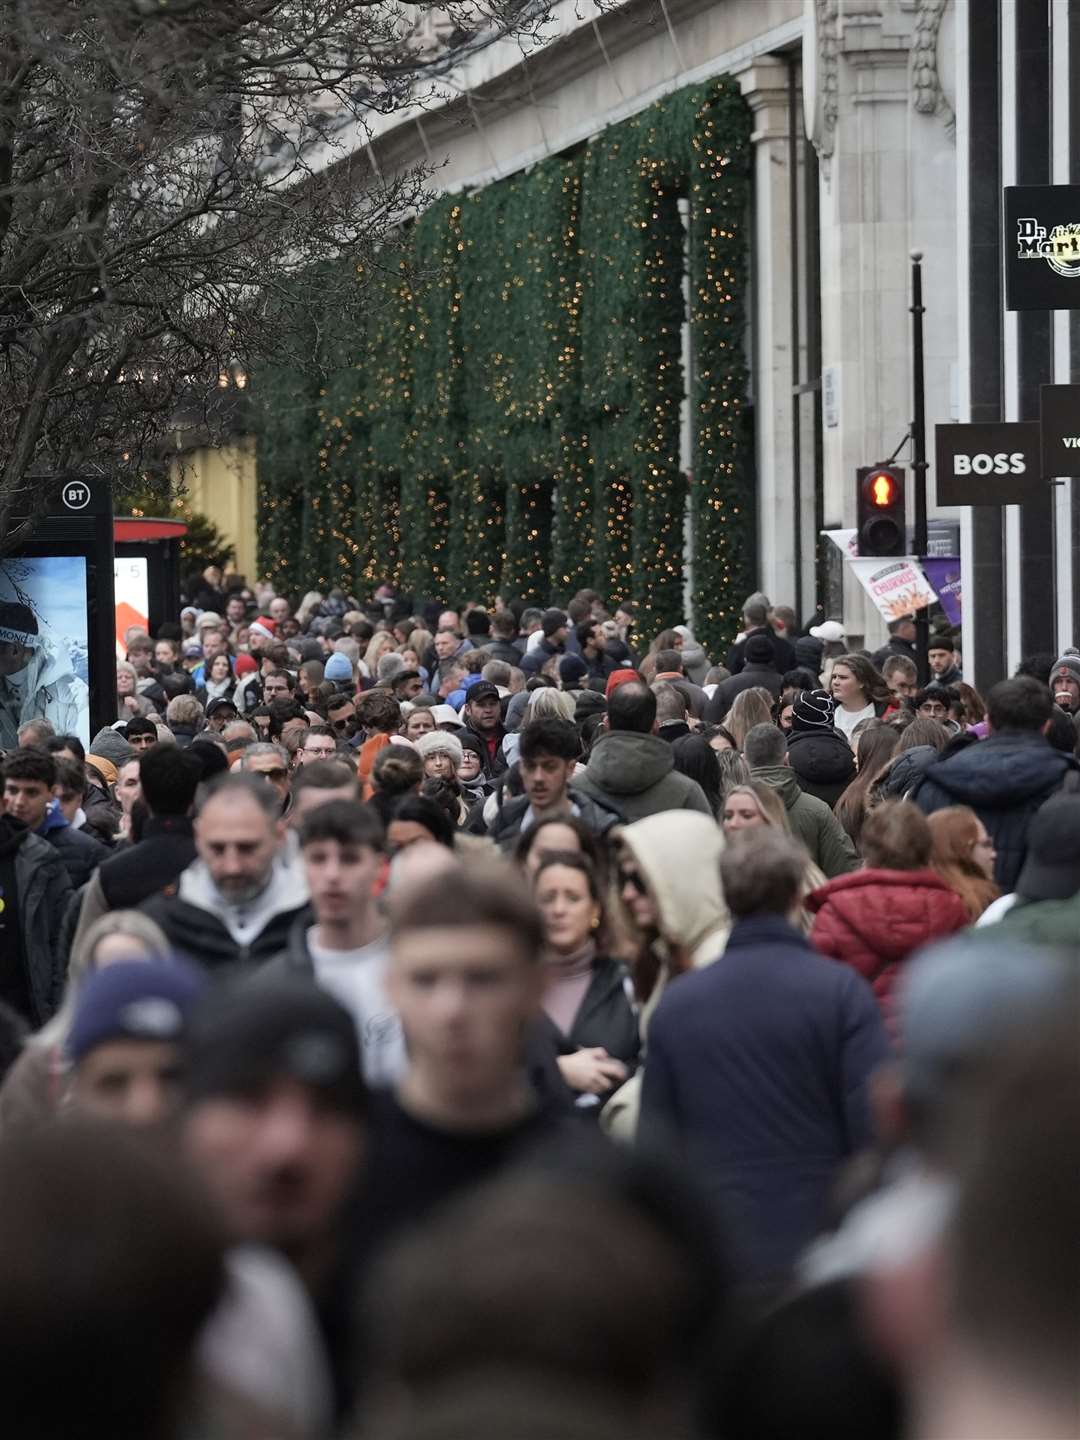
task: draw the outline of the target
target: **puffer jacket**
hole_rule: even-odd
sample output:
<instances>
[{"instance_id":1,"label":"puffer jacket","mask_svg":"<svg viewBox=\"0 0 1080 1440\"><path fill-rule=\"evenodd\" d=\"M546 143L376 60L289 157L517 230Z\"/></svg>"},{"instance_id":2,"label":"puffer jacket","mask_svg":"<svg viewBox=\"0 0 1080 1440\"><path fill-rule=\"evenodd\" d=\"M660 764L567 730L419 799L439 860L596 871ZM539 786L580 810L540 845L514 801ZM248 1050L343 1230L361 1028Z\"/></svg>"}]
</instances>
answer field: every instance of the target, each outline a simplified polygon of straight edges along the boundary
<instances>
[{"instance_id":1,"label":"puffer jacket","mask_svg":"<svg viewBox=\"0 0 1080 1440\"><path fill-rule=\"evenodd\" d=\"M994 879L1004 894L1013 891L1026 855L1028 830L1034 814L1050 796L1063 789L1080 789L1080 768L1073 757L1052 747L1043 735L1037 733L1003 732L941 759L929 766L910 797L925 815L950 806L967 805L975 811L993 840L997 854Z\"/></svg>"},{"instance_id":2,"label":"puffer jacket","mask_svg":"<svg viewBox=\"0 0 1080 1440\"><path fill-rule=\"evenodd\" d=\"M669 809L699 811L713 820L709 803L697 782L675 770L671 746L655 735L623 731L607 731L596 740L583 773L575 777L576 788L623 814L629 823Z\"/></svg>"},{"instance_id":3,"label":"puffer jacket","mask_svg":"<svg viewBox=\"0 0 1080 1440\"><path fill-rule=\"evenodd\" d=\"M529 798L523 795L508 801L499 809L488 834L504 850L512 849L522 834L522 824L530 808ZM595 835L604 836L617 825L624 823L621 813L607 804L582 793L577 793L573 784L569 788L569 797L576 809L578 816Z\"/></svg>"},{"instance_id":4,"label":"puffer jacket","mask_svg":"<svg viewBox=\"0 0 1080 1440\"><path fill-rule=\"evenodd\" d=\"M792 732L788 742L788 763L802 791L820 800L831 809L857 774L855 759L851 746L839 732L823 728L819 730Z\"/></svg>"},{"instance_id":5,"label":"puffer jacket","mask_svg":"<svg viewBox=\"0 0 1080 1440\"><path fill-rule=\"evenodd\" d=\"M874 785L882 799L904 799L920 784L928 769L938 761L940 753L933 745L913 747L895 756Z\"/></svg>"},{"instance_id":6,"label":"puffer jacket","mask_svg":"<svg viewBox=\"0 0 1080 1440\"><path fill-rule=\"evenodd\" d=\"M808 896L807 906L816 916L810 938L817 951L850 965L871 984L887 1025L895 1034L894 997L901 967L909 955L930 941L968 927L970 919L962 900L936 873L928 869L909 871L869 868L832 880Z\"/></svg>"},{"instance_id":7,"label":"puffer jacket","mask_svg":"<svg viewBox=\"0 0 1080 1440\"><path fill-rule=\"evenodd\" d=\"M813 863L830 879L857 869L858 859L853 844L828 806L814 796L804 793L790 765L757 767L751 771L753 780L763 783L778 791L784 803L791 832L805 847Z\"/></svg>"}]
</instances>

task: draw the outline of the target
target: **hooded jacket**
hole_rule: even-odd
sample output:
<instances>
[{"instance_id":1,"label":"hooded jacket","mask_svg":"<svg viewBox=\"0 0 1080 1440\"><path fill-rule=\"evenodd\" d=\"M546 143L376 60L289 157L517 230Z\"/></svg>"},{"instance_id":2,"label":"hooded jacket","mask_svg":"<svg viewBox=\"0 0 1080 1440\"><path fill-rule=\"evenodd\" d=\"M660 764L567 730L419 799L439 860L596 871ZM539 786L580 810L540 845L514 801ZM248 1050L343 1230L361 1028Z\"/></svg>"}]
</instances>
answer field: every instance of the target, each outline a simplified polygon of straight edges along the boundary
<instances>
[{"instance_id":1,"label":"hooded jacket","mask_svg":"<svg viewBox=\"0 0 1080 1440\"><path fill-rule=\"evenodd\" d=\"M723 832L713 819L693 813L668 811L646 817L624 828L618 841L631 855L657 906L662 941L687 953L694 968L713 962L722 952L730 929L730 919L721 889L718 864L725 845Z\"/></svg>"},{"instance_id":2,"label":"hooded jacket","mask_svg":"<svg viewBox=\"0 0 1080 1440\"><path fill-rule=\"evenodd\" d=\"M940 753L935 747L930 745L913 747L898 754L875 784L884 798L904 799L919 785L928 769L938 761Z\"/></svg>"},{"instance_id":3,"label":"hooded jacket","mask_svg":"<svg viewBox=\"0 0 1080 1440\"><path fill-rule=\"evenodd\" d=\"M635 822L620 832L619 843L632 858L654 901L658 912L660 936L654 948L660 953L661 965L656 984L640 1012L638 1024L643 1049L646 1043L649 1024L670 982L676 977L669 960L673 948L685 953L694 969L709 965L723 953L730 930L730 918L722 895L718 865L725 843L722 829L711 819L690 811L666 811ZM643 1076L640 1069L609 1099L601 1114L601 1127L622 1142L632 1143L637 1128Z\"/></svg>"},{"instance_id":4,"label":"hooded jacket","mask_svg":"<svg viewBox=\"0 0 1080 1440\"><path fill-rule=\"evenodd\" d=\"M583 823L596 835L603 836L617 825L624 823L622 814L605 802L580 792L573 783L569 788L569 797ZM492 839L504 849L512 849L522 833L522 823L530 807L528 796L518 796L499 808L494 822L488 833Z\"/></svg>"},{"instance_id":5,"label":"hooded jacket","mask_svg":"<svg viewBox=\"0 0 1080 1440\"><path fill-rule=\"evenodd\" d=\"M1080 768L1073 757L1053 748L1042 734L1004 731L930 765L911 797L925 815L950 806L967 805L975 811L993 840L997 854L994 877L1003 894L1013 892L1025 858L1028 831L1032 817L1045 800L1062 788L1080 787Z\"/></svg>"},{"instance_id":6,"label":"hooded jacket","mask_svg":"<svg viewBox=\"0 0 1080 1440\"><path fill-rule=\"evenodd\" d=\"M752 778L777 790L783 800L793 835L804 845L811 859L829 879L856 870L859 862L854 846L827 804L802 790L794 772L789 765L758 767L751 772Z\"/></svg>"},{"instance_id":7,"label":"hooded jacket","mask_svg":"<svg viewBox=\"0 0 1080 1440\"><path fill-rule=\"evenodd\" d=\"M0 750L14 749L17 744L17 730L23 724L34 719L46 719L52 723L57 734L85 734L90 701L87 684L72 672L69 657L53 649L47 641L41 640L33 650L28 664L13 676L0 678Z\"/></svg>"},{"instance_id":8,"label":"hooded jacket","mask_svg":"<svg viewBox=\"0 0 1080 1440\"><path fill-rule=\"evenodd\" d=\"M911 871L870 868L832 880L808 896L807 906L816 916L810 939L817 951L850 965L871 984L887 1023L894 1029L894 995L902 963L914 952L929 941L969 927L970 918L960 897L934 872L928 869Z\"/></svg>"},{"instance_id":9,"label":"hooded jacket","mask_svg":"<svg viewBox=\"0 0 1080 1440\"><path fill-rule=\"evenodd\" d=\"M161 926L174 949L209 969L237 966L249 967L263 963L286 948L291 925L308 900L306 880L299 864L288 865L280 856L275 860L269 885L249 906L241 907L225 903L202 860L198 860L181 874L177 895L156 895L138 907ZM243 941L236 936L237 911L259 920L258 928Z\"/></svg>"},{"instance_id":10,"label":"hooded jacket","mask_svg":"<svg viewBox=\"0 0 1080 1440\"><path fill-rule=\"evenodd\" d=\"M739 1277L751 1281L785 1280L792 1263L818 1230L840 1165L872 1139L868 1079L888 1054L887 1039L869 989L854 974L815 955L802 936L780 916L760 914L743 919L732 929L725 952L717 963L680 979L668 989L653 1021L643 1076L642 1138L673 1144L718 1205Z\"/></svg>"},{"instance_id":11,"label":"hooded jacket","mask_svg":"<svg viewBox=\"0 0 1080 1440\"><path fill-rule=\"evenodd\" d=\"M831 809L857 774L854 754L849 743L834 729L819 728L805 731L793 731L788 742L788 763L804 793L820 800Z\"/></svg>"},{"instance_id":12,"label":"hooded jacket","mask_svg":"<svg viewBox=\"0 0 1080 1440\"><path fill-rule=\"evenodd\" d=\"M102 862L109 858L109 849L87 832L73 828L64 816L57 801L52 801L42 826L37 833L48 842L59 855L68 873L73 889L79 889L88 881Z\"/></svg>"},{"instance_id":13,"label":"hooded jacket","mask_svg":"<svg viewBox=\"0 0 1080 1440\"><path fill-rule=\"evenodd\" d=\"M710 667L709 657L687 626L675 626L676 631L683 636L683 645L680 653L684 671L689 680L698 687L703 686Z\"/></svg>"},{"instance_id":14,"label":"hooded jacket","mask_svg":"<svg viewBox=\"0 0 1080 1440\"><path fill-rule=\"evenodd\" d=\"M712 819L712 813L703 791L696 781L675 771L671 746L655 735L624 731L607 731L595 741L584 772L575 779L576 788L609 807L618 810L631 822L662 811L683 809L698 811Z\"/></svg>"},{"instance_id":15,"label":"hooded jacket","mask_svg":"<svg viewBox=\"0 0 1080 1440\"><path fill-rule=\"evenodd\" d=\"M772 642L774 664L778 673L782 675L796 666L795 651L791 643L769 626L747 630L729 650L726 661L726 667L731 675L739 674L746 665L745 644L752 636L763 635Z\"/></svg>"},{"instance_id":16,"label":"hooded jacket","mask_svg":"<svg viewBox=\"0 0 1080 1440\"><path fill-rule=\"evenodd\" d=\"M72 889L67 871L58 853L44 840L5 815L0 815L0 857L13 862L17 894L16 900L24 973L33 1013L25 1017L35 1026L42 1026L58 1009L64 985L65 968L60 959L59 935L62 921Z\"/></svg>"}]
</instances>

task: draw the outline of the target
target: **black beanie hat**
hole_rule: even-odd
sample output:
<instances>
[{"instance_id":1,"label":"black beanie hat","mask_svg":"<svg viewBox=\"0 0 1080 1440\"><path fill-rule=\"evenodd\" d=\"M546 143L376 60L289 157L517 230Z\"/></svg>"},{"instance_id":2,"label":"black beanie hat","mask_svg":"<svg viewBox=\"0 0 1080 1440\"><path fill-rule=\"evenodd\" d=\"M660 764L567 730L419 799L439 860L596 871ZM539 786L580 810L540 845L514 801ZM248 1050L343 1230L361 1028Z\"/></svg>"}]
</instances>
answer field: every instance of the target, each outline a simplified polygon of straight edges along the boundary
<instances>
[{"instance_id":1,"label":"black beanie hat","mask_svg":"<svg viewBox=\"0 0 1080 1440\"><path fill-rule=\"evenodd\" d=\"M824 690L802 691L793 702L792 711L792 732L803 732L828 731L835 728L834 719L835 703L830 695Z\"/></svg>"}]
</instances>

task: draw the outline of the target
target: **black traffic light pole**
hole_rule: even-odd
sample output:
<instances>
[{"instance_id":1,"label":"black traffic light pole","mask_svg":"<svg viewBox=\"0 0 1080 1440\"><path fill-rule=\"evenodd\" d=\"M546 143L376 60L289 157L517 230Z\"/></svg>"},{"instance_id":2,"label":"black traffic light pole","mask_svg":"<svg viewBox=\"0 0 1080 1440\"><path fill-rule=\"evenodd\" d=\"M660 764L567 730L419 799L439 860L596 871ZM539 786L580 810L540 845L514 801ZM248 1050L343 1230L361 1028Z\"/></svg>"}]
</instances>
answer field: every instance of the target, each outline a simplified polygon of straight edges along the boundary
<instances>
[{"instance_id":1,"label":"black traffic light pole","mask_svg":"<svg viewBox=\"0 0 1080 1440\"><path fill-rule=\"evenodd\" d=\"M912 250L911 255L912 304L909 308L912 316L913 362L913 418L911 428L913 448L914 494L914 549L916 561L922 563L928 548L926 472L925 405L923 318L925 308L922 301L922 252ZM929 607L923 607L915 614L916 636L916 654L920 685L926 685L929 677L928 649L929 637Z\"/></svg>"}]
</instances>

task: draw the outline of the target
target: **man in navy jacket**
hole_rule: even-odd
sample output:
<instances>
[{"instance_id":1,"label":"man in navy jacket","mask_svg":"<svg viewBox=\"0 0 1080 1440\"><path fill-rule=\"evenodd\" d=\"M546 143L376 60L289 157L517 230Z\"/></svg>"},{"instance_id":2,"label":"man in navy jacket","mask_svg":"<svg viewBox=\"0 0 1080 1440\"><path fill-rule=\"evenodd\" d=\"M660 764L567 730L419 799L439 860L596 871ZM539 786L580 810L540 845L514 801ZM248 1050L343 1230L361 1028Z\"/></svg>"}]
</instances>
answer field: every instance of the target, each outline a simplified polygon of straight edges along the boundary
<instances>
[{"instance_id":1,"label":"man in navy jacket","mask_svg":"<svg viewBox=\"0 0 1080 1440\"><path fill-rule=\"evenodd\" d=\"M760 1284L782 1283L802 1249L813 1239L825 1217L830 1190L843 1163L871 1140L868 1081L890 1047L869 985L849 968L816 954L792 923L799 909L806 857L793 839L770 830L752 833L725 851L721 864L724 895L735 924L724 952L712 965L681 977L670 986L650 1023L643 1086L640 1141L677 1146L716 1200L741 1278Z\"/></svg>"}]
</instances>

